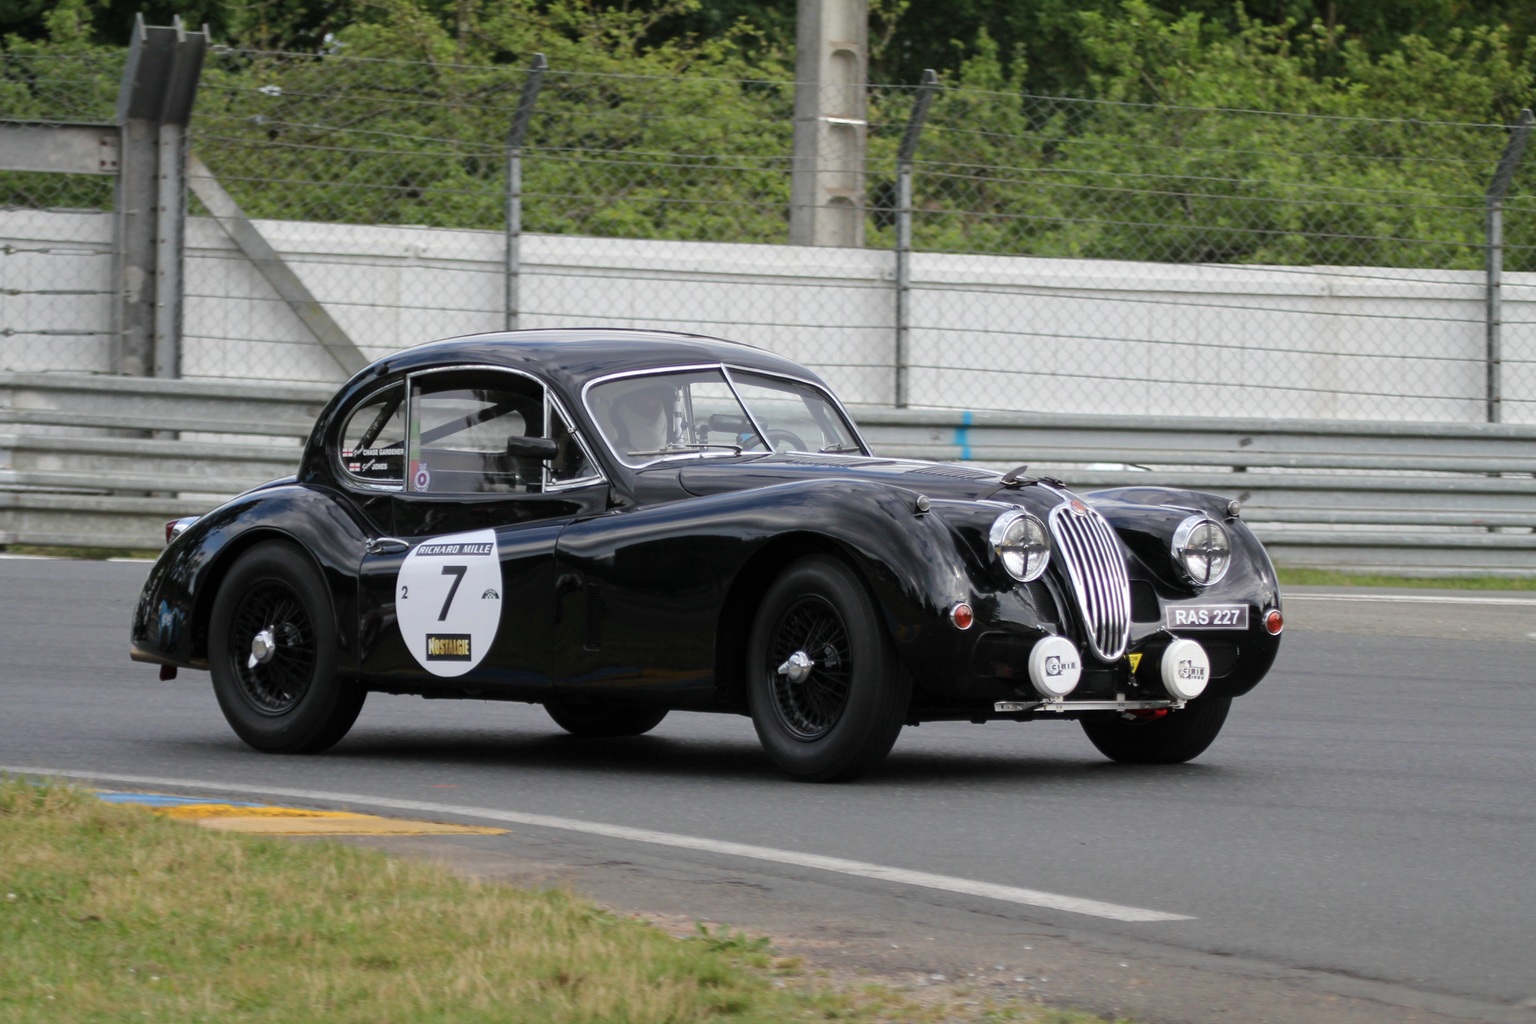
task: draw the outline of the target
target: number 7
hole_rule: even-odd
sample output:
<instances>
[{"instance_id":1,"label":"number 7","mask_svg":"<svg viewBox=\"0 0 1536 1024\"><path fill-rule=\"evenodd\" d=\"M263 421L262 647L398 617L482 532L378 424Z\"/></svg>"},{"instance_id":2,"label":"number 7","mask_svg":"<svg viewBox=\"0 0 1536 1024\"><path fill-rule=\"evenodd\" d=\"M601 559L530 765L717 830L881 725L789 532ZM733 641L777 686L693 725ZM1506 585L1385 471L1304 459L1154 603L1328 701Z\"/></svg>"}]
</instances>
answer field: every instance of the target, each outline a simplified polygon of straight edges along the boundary
<instances>
[{"instance_id":1,"label":"number 7","mask_svg":"<svg viewBox=\"0 0 1536 1024\"><path fill-rule=\"evenodd\" d=\"M449 609L456 593L468 568L466 565L443 565L441 574L455 576L439 615L438 621L446 620Z\"/></svg>"}]
</instances>

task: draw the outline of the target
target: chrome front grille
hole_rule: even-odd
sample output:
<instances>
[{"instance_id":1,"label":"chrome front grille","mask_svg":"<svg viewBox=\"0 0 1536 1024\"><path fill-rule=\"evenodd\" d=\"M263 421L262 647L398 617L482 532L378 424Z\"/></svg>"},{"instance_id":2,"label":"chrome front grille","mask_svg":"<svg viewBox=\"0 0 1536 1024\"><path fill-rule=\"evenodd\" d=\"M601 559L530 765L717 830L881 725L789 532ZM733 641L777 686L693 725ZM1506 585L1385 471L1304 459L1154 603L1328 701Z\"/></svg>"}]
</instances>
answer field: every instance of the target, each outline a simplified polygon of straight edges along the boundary
<instances>
[{"instance_id":1,"label":"chrome front grille","mask_svg":"<svg viewBox=\"0 0 1536 1024\"><path fill-rule=\"evenodd\" d=\"M1049 523L1059 557L1070 580L1092 653L1105 662L1115 661L1124 654L1130 632L1130 586L1123 555L1112 529L1104 518L1081 501L1074 499L1056 507L1050 512Z\"/></svg>"}]
</instances>

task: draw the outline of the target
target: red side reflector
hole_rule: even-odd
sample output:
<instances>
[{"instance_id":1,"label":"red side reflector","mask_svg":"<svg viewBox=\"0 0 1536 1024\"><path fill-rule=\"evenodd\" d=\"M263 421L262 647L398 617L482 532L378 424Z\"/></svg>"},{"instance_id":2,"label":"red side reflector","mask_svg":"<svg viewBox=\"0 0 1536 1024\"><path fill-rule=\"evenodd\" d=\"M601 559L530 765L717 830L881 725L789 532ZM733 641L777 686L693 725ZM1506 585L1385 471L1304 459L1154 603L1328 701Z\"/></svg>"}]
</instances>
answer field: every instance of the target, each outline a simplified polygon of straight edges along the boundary
<instances>
[{"instance_id":1,"label":"red side reflector","mask_svg":"<svg viewBox=\"0 0 1536 1024\"><path fill-rule=\"evenodd\" d=\"M950 612L950 617L954 625L961 630L969 629L975 620L973 610L969 604L962 602L955 605Z\"/></svg>"}]
</instances>

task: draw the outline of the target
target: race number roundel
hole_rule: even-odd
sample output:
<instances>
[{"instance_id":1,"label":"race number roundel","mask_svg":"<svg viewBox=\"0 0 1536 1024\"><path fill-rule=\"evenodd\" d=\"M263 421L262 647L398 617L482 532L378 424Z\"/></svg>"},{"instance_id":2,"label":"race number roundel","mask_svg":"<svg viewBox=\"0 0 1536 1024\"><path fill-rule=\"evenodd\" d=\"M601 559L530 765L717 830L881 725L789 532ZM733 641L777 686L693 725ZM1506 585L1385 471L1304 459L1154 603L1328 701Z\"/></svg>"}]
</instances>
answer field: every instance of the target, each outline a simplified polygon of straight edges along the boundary
<instances>
[{"instance_id":1,"label":"race number roundel","mask_svg":"<svg viewBox=\"0 0 1536 1024\"><path fill-rule=\"evenodd\" d=\"M405 558L398 575L395 595L398 626L415 659L431 674L448 677L466 674L484 658L496 636L502 607L500 561L493 529L433 538L416 545Z\"/></svg>"}]
</instances>

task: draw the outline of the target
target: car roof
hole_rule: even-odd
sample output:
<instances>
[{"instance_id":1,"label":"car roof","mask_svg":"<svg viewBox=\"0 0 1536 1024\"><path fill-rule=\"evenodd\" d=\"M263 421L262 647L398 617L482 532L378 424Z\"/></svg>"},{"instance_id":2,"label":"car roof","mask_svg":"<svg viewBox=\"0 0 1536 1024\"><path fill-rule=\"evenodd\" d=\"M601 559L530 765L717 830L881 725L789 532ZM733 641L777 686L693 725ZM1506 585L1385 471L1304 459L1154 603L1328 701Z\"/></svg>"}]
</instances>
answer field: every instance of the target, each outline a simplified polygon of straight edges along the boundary
<instances>
[{"instance_id":1,"label":"car roof","mask_svg":"<svg viewBox=\"0 0 1536 1024\"><path fill-rule=\"evenodd\" d=\"M586 381L612 374L670 366L725 363L820 381L819 377L796 362L744 344L694 334L614 328L575 328L500 332L455 337L412 347L380 359L362 373L367 376L453 364L478 364L536 371L575 394Z\"/></svg>"}]
</instances>

